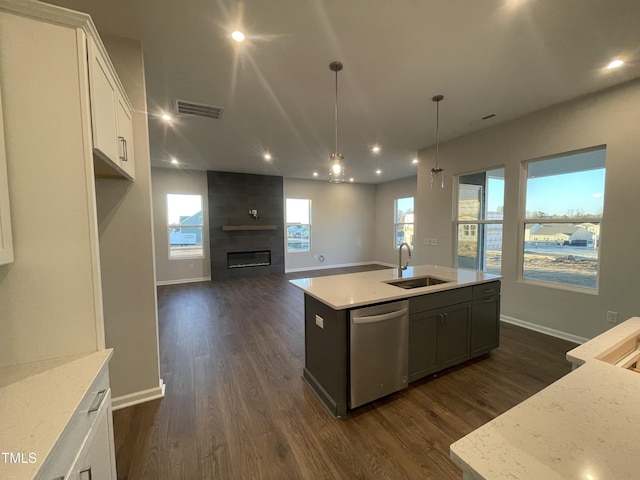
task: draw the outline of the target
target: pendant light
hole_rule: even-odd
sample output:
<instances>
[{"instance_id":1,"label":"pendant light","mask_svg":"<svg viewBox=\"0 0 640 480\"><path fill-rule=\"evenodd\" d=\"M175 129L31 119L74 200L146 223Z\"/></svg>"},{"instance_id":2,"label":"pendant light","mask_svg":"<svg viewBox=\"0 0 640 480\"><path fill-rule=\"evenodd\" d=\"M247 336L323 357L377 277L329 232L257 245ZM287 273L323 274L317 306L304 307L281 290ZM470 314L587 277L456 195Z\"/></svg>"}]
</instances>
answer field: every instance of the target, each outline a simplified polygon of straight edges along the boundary
<instances>
[{"instance_id":1,"label":"pendant light","mask_svg":"<svg viewBox=\"0 0 640 480\"><path fill-rule=\"evenodd\" d=\"M444 189L444 179L443 168L440 167L439 162L439 103L443 100L444 96L442 95L437 95L432 97L432 101L436 102L436 160L435 167L431 168L431 172L430 185L432 189L434 184L439 180L440 188Z\"/></svg>"},{"instance_id":2,"label":"pendant light","mask_svg":"<svg viewBox=\"0 0 640 480\"><path fill-rule=\"evenodd\" d=\"M338 61L334 61L329 66L331 71L335 72L335 150L330 156L331 163L330 164L329 181L333 183L340 183L344 181L345 175L345 168L343 155L339 153L338 146L338 72L343 69L343 64Z\"/></svg>"}]
</instances>

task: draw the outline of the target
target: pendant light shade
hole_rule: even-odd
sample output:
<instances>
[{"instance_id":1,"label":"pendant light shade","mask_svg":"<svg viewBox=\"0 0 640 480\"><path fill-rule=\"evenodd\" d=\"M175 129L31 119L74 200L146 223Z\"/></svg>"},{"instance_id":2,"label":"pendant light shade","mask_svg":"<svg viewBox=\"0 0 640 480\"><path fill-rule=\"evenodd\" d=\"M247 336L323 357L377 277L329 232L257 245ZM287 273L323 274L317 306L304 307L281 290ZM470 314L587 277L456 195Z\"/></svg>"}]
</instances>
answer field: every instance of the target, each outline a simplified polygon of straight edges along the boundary
<instances>
[{"instance_id":1,"label":"pendant light shade","mask_svg":"<svg viewBox=\"0 0 640 480\"><path fill-rule=\"evenodd\" d=\"M432 97L432 101L436 102L436 158L435 167L431 168L431 179L430 185L432 189L435 182L440 184L440 188L444 189L444 179L443 168L440 167L439 162L439 103L444 99L444 95L437 95Z\"/></svg>"},{"instance_id":2,"label":"pendant light shade","mask_svg":"<svg viewBox=\"0 0 640 480\"><path fill-rule=\"evenodd\" d=\"M338 72L342 70L343 66L341 62L335 61L329 65L331 71L335 72L335 111L334 109L335 117L335 150L330 156L330 163L329 180L333 183L340 183L344 181L345 177L345 168L343 155L339 153L338 146Z\"/></svg>"}]
</instances>

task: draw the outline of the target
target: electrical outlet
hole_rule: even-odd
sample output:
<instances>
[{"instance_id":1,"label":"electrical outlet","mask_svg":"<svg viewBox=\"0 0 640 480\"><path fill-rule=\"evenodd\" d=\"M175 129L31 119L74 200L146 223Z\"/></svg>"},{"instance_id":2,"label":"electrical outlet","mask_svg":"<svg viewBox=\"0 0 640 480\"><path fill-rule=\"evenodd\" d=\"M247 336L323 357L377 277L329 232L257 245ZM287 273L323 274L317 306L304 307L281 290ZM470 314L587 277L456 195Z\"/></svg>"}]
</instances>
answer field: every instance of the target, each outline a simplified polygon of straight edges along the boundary
<instances>
[{"instance_id":1,"label":"electrical outlet","mask_svg":"<svg viewBox=\"0 0 640 480\"><path fill-rule=\"evenodd\" d=\"M323 318L317 315L316 314L315 319L316 325L323 329L324 328L323 323Z\"/></svg>"},{"instance_id":2,"label":"electrical outlet","mask_svg":"<svg viewBox=\"0 0 640 480\"><path fill-rule=\"evenodd\" d=\"M608 311L607 314L607 322L609 323L616 324L618 321L618 312Z\"/></svg>"}]
</instances>

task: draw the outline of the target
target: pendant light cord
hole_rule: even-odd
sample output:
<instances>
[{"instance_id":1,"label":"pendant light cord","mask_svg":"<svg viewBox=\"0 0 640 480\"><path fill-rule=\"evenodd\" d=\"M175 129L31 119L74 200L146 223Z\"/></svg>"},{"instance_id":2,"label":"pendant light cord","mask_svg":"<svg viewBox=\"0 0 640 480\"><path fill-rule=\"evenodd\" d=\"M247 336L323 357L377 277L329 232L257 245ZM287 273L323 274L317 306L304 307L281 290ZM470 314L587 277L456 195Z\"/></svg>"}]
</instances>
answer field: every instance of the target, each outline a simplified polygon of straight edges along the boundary
<instances>
[{"instance_id":1,"label":"pendant light cord","mask_svg":"<svg viewBox=\"0 0 640 480\"><path fill-rule=\"evenodd\" d=\"M443 170L439 167L439 107L440 101L444 99L444 95L437 95L432 98L432 101L436 102L436 159L435 168L431 169L433 173L439 173Z\"/></svg>"},{"instance_id":2,"label":"pendant light cord","mask_svg":"<svg viewBox=\"0 0 640 480\"><path fill-rule=\"evenodd\" d=\"M336 156L339 152L338 151L338 70L336 70L335 73L335 150Z\"/></svg>"},{"instance_id":3,"label":"pendant light cord","mask_svg":"<svg viewBox=\"0 0 640 480\"><path fill-rule=\"evenodd\" d=\"M439 103L440 103L439 99L436 103L437 107L436 114L436 169L439 169Z\"/></svg>"}]
</instances>

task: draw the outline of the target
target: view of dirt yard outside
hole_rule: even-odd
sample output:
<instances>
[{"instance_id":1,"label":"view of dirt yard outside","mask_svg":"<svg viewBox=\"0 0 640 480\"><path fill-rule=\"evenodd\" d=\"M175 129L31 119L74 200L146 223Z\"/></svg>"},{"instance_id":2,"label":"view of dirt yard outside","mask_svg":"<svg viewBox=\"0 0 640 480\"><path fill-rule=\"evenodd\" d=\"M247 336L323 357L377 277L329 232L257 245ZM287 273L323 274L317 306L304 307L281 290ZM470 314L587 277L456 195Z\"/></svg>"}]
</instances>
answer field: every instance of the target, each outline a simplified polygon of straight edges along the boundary
<instances>
[{"instance_id":1,"label":"view of dirt yard outside","mask_svg":"<svg viewBox=\"0 0 640 480\"><path fill-rule=\"evenodd\" d=\"M591 288L597 288L597 276L598 250L591 247L579 247L538 242L527 242L525 246L523 269L523 277L527 279L564 284L580 287ZM458 265L463 268L474 268L476 256L476 242L466 242L458 245ZM486 249L486 273L501 275L501 250Z\"/></svg>"}]
</instances>

